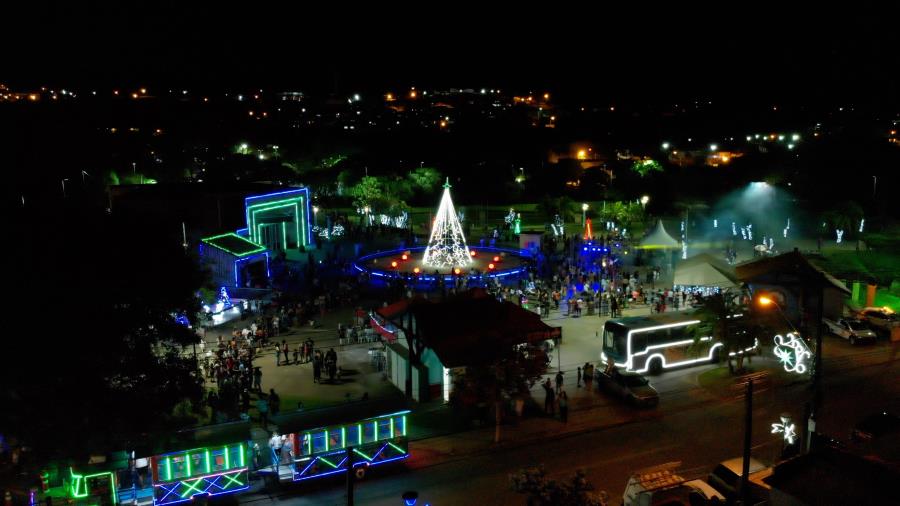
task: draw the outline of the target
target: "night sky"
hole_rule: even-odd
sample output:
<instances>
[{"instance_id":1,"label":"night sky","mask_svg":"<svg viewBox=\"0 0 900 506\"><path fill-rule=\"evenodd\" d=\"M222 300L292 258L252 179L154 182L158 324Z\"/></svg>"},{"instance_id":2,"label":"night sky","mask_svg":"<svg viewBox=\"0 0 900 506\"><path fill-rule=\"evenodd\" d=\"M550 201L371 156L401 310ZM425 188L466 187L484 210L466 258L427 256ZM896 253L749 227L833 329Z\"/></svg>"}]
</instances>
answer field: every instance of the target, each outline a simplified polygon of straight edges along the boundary
<instances>
[{"instance_id":1,"label":"night sky","mask_svg":"<svg viewBox=\"0 0 900 506\"><path fill-rule=\"evenodd\" d=\"M13 84L207 86L225 89L242 86L294 88L312 92L345 92L409 85L425 87L499 87L552 89L580 99L601 96L652 101L698 97L707 97L738 101L786 101L851 100L876 104L896 104L900 84L893 17L881 8L852 7L833 10L821 3L810 9L787 11L782 5L753 2L728 11L719 4L692 12L648 5L631 10L601 10L576 6L541 8L520 3L504 9L451 3L402 5L378 3L376 7L343 6L326 10L304 3L261 8L261 2L199 4L130 3L126 6L85 8L77 3L32 6L16 21L14 30L3 35L16 50L6 54L0 80Z\"/></svg>"}]
</instances>

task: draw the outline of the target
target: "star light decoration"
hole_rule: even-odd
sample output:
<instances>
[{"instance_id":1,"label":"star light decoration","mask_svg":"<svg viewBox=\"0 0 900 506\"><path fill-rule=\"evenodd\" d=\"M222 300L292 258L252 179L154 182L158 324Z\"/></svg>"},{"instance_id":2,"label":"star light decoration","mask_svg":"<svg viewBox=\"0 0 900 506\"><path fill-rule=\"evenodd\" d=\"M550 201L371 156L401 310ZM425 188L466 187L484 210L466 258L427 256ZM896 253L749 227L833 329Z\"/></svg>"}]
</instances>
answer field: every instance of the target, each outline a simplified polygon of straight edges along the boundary
<instances>
[{"instance_id":1,"label":"star light decoration","mask_svg":"<svg viewBox=\"0 0 900 506\"><path fill-rule=\"evenodd\" d=\"M783 439L788 445L792 445L797 440L796 428L796 424L790 423L790 419L784 416L780 416L781 423L775 423L771 424L772 428L771 433L775 434L779 433L783 434Z\"/></svg>"},{"instance_id":2,"label":"star light decoration","mask_svg":"<svg viewBox=\"0 0 900 506\"><path fill-rule=\"evenodd\" d=\"M427 266L436 268L459 267L471 265L472 261L469 251L467 247L460 223L455 211L450 194L449 178L447 178L442 197L432 229L428 245L424 253L423 264Z\"/></svg>"},{"instance_id":3,"label":"star light decoration","mask_svg":"<svg viewBox=\"0 0 900 506\"><path fill-rule=\"evenodd\" d=\"M779 334L774 337L775 345L774 354L780 361L786 371L801 374L805 373L808 369L806 363L811 356L811 352L803 339L796 334L792 333L788 333L783 336Z\"/></svg>"}]
</instances>

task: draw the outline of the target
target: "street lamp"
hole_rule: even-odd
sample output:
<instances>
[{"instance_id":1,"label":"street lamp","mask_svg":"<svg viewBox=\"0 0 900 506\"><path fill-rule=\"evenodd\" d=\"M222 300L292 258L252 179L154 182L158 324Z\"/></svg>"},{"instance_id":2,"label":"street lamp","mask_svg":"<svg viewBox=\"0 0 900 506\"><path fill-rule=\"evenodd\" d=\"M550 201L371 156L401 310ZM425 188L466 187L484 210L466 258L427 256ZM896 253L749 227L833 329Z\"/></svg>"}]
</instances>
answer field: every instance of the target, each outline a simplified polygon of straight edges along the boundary
<instances>
[{"instance_id":1,"label":"street lamp","mask_svg":"<svg viewBox=\"0 0 900 506\"><path fill-rule=\"evenodd\" d=\"M65 182L69 179L67 178L65 178L61 180L62 189L64 197L65 199L66 197Z\"/></svg>"},{"instance_id":2,"label":"street lamp","mask_svg":"<svg viewBox=\"0 0 900 506\"><path fill-rule=\"evenodd\" d=\"M589 208L589 204L583 202L582 207L583 214L582 217L582 228L585 224L586 220L586 212Z\"/></svg>"},{"instance_id":3,"label":"street lamp","mask_svg":"<svg viewBox=\"0 0 900 506\"><path fill-rule=\"evenodd\" d=\"M314 213L314 225L318 226L317 217L317 213L319 209L318 206L313 206L312 209Z\"/></svg>"},{"instance_id":4,"label":"street lamp","mask_svg":"<svg viewBox=\"0 0 900 506\"><path fill-rule=\"evenodd\" d=\"M642 209L645 209L647 203L649 202L650 198L648 195L645 195L641 197L640 202L642 205Z\"/></svg>"}]
</instances>

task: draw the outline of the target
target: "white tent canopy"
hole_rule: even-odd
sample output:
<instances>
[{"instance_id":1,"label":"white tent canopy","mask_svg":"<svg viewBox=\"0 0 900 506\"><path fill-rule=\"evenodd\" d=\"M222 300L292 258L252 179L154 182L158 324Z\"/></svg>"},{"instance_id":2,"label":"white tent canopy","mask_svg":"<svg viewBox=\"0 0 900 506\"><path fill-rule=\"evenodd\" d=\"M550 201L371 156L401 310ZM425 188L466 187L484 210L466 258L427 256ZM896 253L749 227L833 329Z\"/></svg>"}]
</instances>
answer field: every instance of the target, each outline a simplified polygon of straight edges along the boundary
<instances>
[{"instance_id":1,"label":"white tent canopy","mask_svg":"<svg viewBox=\"0 0 900 506\"><path fill-rule=\"evenodd\" d=\"M677 286L692 286L717 287L723 289L738 286L734 269L723 261L707 253L702 253L682 261L676 265L673 284Z\"/></svg>"},{"instance_id":2,"label":"white tent canopy","mask_svg":"<svg viewBox=\"0 0 900 506\"><path fill-rule=\"evenodd\" d=\"M647 249L674 249L680 247L680 243L667 233L661 220L658 220L656 227L640 241L640 248Z\"/></svg>"}]
</instances>

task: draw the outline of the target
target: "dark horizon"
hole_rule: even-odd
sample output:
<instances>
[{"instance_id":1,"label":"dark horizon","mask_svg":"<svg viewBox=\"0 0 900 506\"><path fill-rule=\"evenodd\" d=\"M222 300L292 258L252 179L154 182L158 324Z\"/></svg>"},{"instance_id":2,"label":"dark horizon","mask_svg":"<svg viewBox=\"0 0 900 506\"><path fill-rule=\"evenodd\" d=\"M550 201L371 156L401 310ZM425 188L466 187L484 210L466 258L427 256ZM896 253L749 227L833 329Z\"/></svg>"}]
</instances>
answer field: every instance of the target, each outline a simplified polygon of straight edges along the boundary
<instances>
[{"instance_id":1,"label":"dark horizon","mask_svg":"<svg viewBox=\"0 0 900 506\"><path fill-rule=\"evenodd\" d=\"M898 55L891 51L889 19L874 9L774 17L770 7L760 6L751 12L649 13L547 12L500 13L480 12L428 14L414 11L329 15L286 8L212 15L201 6L191 5L179 9L151 8L139 10L39 6L21 27L24 46L9 57L0 76L0 81L13 86L146 86L154 88L199 87L213 91L251 87L301 90L312 94L376 92L408 86L423 88L490 88L547 91L575 100L598 99L658 102L704 98L729 102L816 104L827 101L890 106L898 104Z\"/></svg>"}]
</instances>

